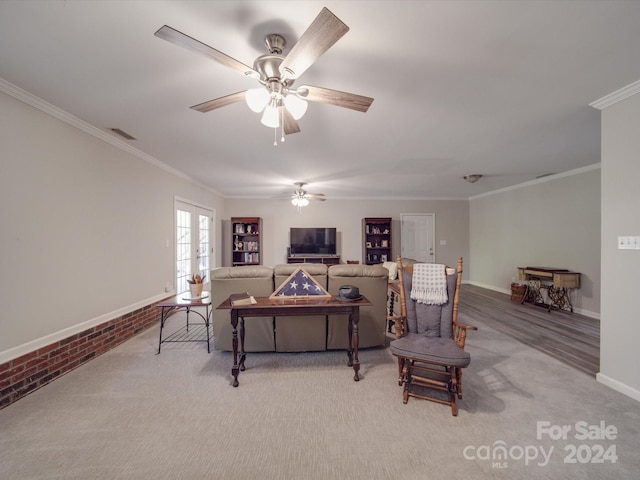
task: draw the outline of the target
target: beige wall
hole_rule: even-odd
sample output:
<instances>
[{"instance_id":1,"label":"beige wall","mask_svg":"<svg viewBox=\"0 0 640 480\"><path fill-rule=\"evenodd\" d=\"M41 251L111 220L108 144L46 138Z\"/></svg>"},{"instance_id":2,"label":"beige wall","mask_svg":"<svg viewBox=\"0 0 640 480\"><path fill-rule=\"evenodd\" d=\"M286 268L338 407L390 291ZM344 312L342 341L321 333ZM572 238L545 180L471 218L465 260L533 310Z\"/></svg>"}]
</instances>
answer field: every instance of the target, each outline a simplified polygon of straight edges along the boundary
<instances>
[{"instance_id":1,"label":"beige wall","mask_svg":"<svg viewBox=\"0 0 640 480\"><path fill-rule=\"evenodd\" d=\"M181 178L4 93L0 93L0 221L2 228L0 235L1 269L0 362L72 334L165 296L166 282L174 283L174 198L178 196L214 208L219 216L224 216L223 201L210 191Z\"/></svg>"},{"instance_id":2,"label":"beige wall","mask_svg":"<svg viewBox=\"0 0 640 480\"><path fill-rule=\"evenodd\" d=\"M473 198L470 202L470 275L473 283L488 288L509 292L511 282L517 279L517 267L534 266L562 268L581 272L581 288L571 292L574 311L593 317L600 316L600 169L597 165L553 177L548 177L513 188Z\"/></svg>"},{"instance_id":3,"label":"beige wall","mask_svg":"<svg viewBox=\"0 0 640 480\"><path fill-rule=\"evenodd\" d=\"M272 266L286 261L286 250L289 243L289 227L337 227L337 249L343 262L347 260L358 260L362 262L362 217L392 217L392 253L394 258L400 254L400 213L435 213L435 226L436 262L455 265L459 256L467 257L469 250L469 219L468 200L375 200L343 200L330 198L323 202L312 202L299 213L288 200L240 199L227 199L226 208L228 214L223 223L223 260L225 265L231 265L230 243L232 236L228 219L233 216L255 216L262 217L264 234L263 264ZM440 240L446 240L446 246L439 246Z\"/></svg>"},{"instance_id":4,"label":"beige wall","mask_svg":"<svg viewBox=\"0 0 640 480\"><path fill-rule=\"evenodd\" d=\"M640 355L638 345L640 330L638 307L638 272L640 268L640 250L617 250L617 236L640 236L640 216L637 211L640 200L640 191L635 181L640 176L640 96L637 94L604 109L602 113L602 305L601 328L601 362L598 380L640 401Z\"/></svg>"}]
</instances>

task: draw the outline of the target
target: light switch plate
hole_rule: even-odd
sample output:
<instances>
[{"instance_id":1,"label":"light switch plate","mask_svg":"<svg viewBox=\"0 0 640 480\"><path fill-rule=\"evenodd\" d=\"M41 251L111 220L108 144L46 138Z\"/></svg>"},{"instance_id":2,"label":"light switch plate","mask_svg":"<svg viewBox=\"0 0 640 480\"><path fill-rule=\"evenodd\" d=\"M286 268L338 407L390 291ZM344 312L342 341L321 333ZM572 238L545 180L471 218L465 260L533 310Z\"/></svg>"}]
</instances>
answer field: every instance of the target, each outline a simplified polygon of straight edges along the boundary
<instances>
[{"instance_id":1,"label":"light switch plate","mask_svg":"<svg viewBox=\"0 0 640 480\"><path fill-rule=\"evenodd\" d=\"M640 250L640 237L636 236L618 236L618 249L631 249Z\"/></svg>"}]
</instances>

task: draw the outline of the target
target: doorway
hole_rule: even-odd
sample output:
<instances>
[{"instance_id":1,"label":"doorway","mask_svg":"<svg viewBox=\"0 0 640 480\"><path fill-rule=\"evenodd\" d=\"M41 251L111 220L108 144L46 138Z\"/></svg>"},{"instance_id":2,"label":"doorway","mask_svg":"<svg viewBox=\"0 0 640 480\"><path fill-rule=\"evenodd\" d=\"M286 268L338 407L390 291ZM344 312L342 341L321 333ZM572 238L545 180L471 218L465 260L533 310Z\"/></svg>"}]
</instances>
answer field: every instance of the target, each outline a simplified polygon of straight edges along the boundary
<instances>
[{"instance_id":1,"label":"doorway","mask_svg":"<svg viewBox=\"0 0 640 480\"><path fill-rule=\"evenodd\" d=\"M418 213L414 214L400 214L401 228L401 257L411 258L423 263L435 263L436 258L434 246L435 232L435 214L425 214Z\"/></svg>"},{"instance_id":2,"label":"doorway","mask_svg":"<svg viewBox=\"0 0 640 480\"><path fill-rule=\"evenodd\" d=\"M212 237L213 239L214 211L176 199L175 206L175 217L176 273L176 293L181 293L190 289L187 280L197 273L202 276L206 275L205 284L205 290L209 281L213 252Z\"/></svg>"}]
</instances>

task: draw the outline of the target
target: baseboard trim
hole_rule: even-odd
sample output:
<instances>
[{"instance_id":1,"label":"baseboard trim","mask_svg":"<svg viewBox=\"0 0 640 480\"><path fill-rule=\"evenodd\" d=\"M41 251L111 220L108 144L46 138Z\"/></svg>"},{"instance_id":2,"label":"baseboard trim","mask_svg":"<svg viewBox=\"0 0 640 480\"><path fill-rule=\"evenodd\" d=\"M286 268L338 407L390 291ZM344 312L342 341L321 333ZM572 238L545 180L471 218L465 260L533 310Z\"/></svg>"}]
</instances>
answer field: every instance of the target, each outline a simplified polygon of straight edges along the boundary
<instances>
[{"instance_id":1,"label":"baseboard trim","mask_svg":"<svg viewBox=\"0 0 640 480\"><path fill-rule=\"evenodd\" d=\"M596 373L596 380L600 383L633 399L640 402L640 391L625 384L606 375L602 373Z\"/></svg>"}]
</instances>

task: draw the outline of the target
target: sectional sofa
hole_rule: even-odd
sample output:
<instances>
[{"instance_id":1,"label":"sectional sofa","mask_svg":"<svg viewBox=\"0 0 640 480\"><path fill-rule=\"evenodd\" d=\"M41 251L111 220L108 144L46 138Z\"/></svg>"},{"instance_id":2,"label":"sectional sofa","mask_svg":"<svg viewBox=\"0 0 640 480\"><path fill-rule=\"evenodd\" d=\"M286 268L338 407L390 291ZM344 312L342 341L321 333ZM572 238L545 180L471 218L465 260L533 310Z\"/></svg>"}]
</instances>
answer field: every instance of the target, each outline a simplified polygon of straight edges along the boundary
<instances>
[{"instance_id":1,"label":"sectional sofa","mask_svg":"<svg viewBox=\"0 0 640 480\"><path fill-rule=\"evenodd\" d=\"M216 350L232 351L232 333L229 310L214 308L234 293L248 292L252 296L268 296L300 266L331 294L336 296L341 285L353 285L359 288L361 294L371 301L372 305L360 308L359 337L359 348L384 346L386 338L387 296L389 271L381 266L353 265L308 264L284 264L273 267L263 266L247 266L223 267L211 271L211 287L213 314L213 342ZM251 318L246 321L245 351L250 352L292 352L346 349L348 345L348 320L346 315Z\"/></svg>"}]
</instances>

